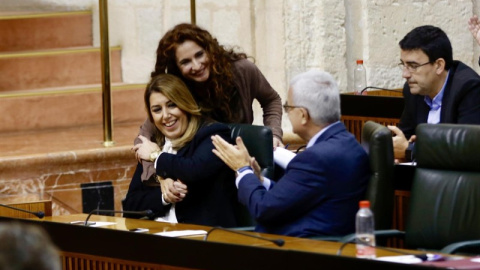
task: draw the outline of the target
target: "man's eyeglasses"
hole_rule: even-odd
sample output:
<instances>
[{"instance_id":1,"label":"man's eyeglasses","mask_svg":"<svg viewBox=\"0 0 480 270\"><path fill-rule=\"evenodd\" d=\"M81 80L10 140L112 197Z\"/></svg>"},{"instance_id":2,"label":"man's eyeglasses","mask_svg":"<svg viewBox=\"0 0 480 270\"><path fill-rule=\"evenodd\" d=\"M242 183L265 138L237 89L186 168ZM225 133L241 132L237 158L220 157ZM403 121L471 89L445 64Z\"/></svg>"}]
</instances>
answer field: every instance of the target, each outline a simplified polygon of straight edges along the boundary
<instances>
[{"instance_id":1,"label":"man's eyeglasses","mask_svg":"<svg viewBox=\"0 0 480 270\"><path fill-rule=\"evenodd\" d=\"M284 105L283 103L283 108L285 113L286 113L290 112L288 111L294 108L305 108L301 106L292 106L287 104L287 103L286 101Z\"/></svg>"},{"instance_id":2,"label":"man's eyeglasses","mask_svg":"<svg viewBox=\"0 0 480 270\"><path fill-rule=\"evenodd\" d=\"M431 64L430 60L429 62L427 62L422 64L412 63L404 63L402 62L398 64L399 68L403 71L405 67L410 73L415 73L419 67L429 64Z\"/></svg>"}]
</instances>

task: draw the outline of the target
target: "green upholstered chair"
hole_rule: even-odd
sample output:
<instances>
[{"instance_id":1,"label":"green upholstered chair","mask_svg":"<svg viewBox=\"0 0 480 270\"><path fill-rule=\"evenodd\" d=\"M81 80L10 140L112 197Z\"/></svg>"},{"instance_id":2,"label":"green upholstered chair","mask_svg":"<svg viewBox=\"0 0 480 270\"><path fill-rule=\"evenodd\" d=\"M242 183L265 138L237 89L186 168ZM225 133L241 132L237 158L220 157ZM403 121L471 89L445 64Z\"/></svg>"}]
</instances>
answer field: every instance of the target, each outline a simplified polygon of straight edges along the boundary
<instances>
[{"instance_id":1,"label":"green upholstered chair","mask_svg":"<svg viewBox=\"0 0 480 270\"><path fill-rule=\"evenodd\" d=\"M259 164L262 169L262 175L270 179L273 179L274 173L273 144L273 137L272 132L270 128L266 126L253 125L247 124L228 124L231 130L231 137L234 141L239 135L241 137L245 145L249 152L250 156L253 156Z\"/></svg>"},{"instance_id":2,"label":"green upholstered chair","mask_svg":"<svg viewBox=\"0 0 480 270\"><path fill-rule=\"evenodd\" d=\"M371 170L372 174L368 184L365 200L370 201L371 209L374 213L375 225L375 230L386 230L392 228L394 201L394 190L393 186L394 168L394 158L392 136L391 131L385 126L372 121L367 121L362 128L361 144L369 156Z\"/></svg>"},{"instance_id":3,"label":"green upholstered chair","mask_svg":"<svg viewBox=\"0 0 480 270\"><path fill-rule=\"evenodd\" d=\"M411 194L409 214L406 226L405 240L407 247L431 249L441 249L456 242L480 239L480 126L474 125L463 125L445 124L433 125L423 124L418 126L416 131L417 137L415 145L417 167L415 171ZM449 248L448 252L452 253L457 250Z\"/></svg>"},{"instance_id":4,"label":"green upholstered chair","mask_svg":"<svg viewBox=\"0 0 480 270\"><path fill-rule=\"evenodd\" d=\"M271 129L269 127L256 125L244 124L228 124L231 129L231 137L234 141L239 136L240 136L249 152L250 156L253 156L259 164L262 169L262 175L270 179L273 179L274 175L273 142L273 137ZM250 231L253 230L256 223L246 208L242 205L237 214L240 227L235 229Z\"/></svg>"},{"instance_id":5,"label":"green upholstered chair","mask_svg":"<svg viewBox=\"0 0 480 270\"><path fill-rule=\"evenodd\" d=\"M416 159L416 165L411 192L409 211L407 217L406 228L404 232L397 231L388 235L402 235L405 240L405 247L411 249L439 250L445 253L455 253L459 251L471 254L479 254L477 249L471 248L480 246L480 233L480 126L476 125L441 124L434 125L422 124L416 128L417 139L415 143ZM350 236L341 241L352 241ZM461 250L465 245L470 250Z\"/></svg>"}]
</instances>

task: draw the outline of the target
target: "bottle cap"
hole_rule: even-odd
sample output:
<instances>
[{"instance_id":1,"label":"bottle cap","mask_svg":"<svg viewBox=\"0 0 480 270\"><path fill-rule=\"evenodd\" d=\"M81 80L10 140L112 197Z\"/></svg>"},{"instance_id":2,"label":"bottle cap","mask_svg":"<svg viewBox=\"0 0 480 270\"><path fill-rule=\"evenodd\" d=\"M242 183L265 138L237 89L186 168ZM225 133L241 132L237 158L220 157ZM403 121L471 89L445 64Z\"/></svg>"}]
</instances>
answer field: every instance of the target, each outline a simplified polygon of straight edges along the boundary
<instances>
[{"instance_id":1,"label":"bottle cap","mask_svg":"<svg viewBox=\"0 0 480 270\"><path fill-rule=\"evenodd\" d=\"M361 60L356 60L356 63L359 64L363 64L363 60L359 59Z\"/></svg>"},{"instance_id":2,"label":"bottle cap","mask_svg":"<svg viewBox=\"0 0 480 270\"><path fill-rule=\"evenodd\" d=\"M370 206L370 202L366 200L362 201L360 201L359 204L360 208L369 208Z\"/></svg>"}]
</instances>

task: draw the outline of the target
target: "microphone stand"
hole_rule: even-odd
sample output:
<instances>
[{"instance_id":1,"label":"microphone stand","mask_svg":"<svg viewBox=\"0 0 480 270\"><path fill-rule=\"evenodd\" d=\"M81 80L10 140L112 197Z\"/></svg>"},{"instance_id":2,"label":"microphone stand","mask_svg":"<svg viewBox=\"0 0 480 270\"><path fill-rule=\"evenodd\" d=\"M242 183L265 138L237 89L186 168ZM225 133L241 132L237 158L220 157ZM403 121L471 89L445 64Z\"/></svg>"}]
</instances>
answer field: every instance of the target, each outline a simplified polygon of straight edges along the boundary
<instances>
[{"instance_id":1,"label":"microphone stand","mask_svg":"<svg viewBox=\"0 0 480 270\"><path fill-rule=\"evenodd\" d=\"M84 226L88 226L88 221L93 213L117 213L128 214L137 215L150 216L154 213L150 210L138 211L119 211L115 210L97 209L93 209L88 215L84 223Z\"/></svg>"},{"instance_id":2,"label":"microphone stand","mask_svg":"<svg viewBox=\"0 0 480 270\"><path fill-rule=\"evenodd\" d=\"M402 92L404 91L393 89L384 88L372 86L368 86L364 88L360 91L359 95L362 95L364 91L366 91L368 89L374 89L383 90L395 92Z\"/></svg>"},{"instance_id":3,"label":"microphone stand","mask_svg":"<svg viewBox=\"0 0 480 270\"><path fill-rule=\"evenodd\" d=\"M377 249L388 251L404 255L410 255L415 257L418 258L423 261L427 261L428 259L428 254L414 254L406 252L391 248L378 246L372 245L369 243L360 239L355 238L355 239L344 242L342 244L337 251L336 255L341 255L341 254L343 250L346 245L352 243L356 243Z\"/></svg>"},{"instance_id":4,"label":"microphone stand","mask_svg":"<svg viewBox=\"0 0 480 270\"><path fill-rule=\"evenodd\" d=\"M31 214L36 216L41 219L42 218L45 216L44 212L40 211L36 212L26 210L19 208L18 208L3 204L0 204L0 206L14 210L15 210Z\"/></svg>"},{"instance_id":5,"label":"microphone stand","mask_svg":"<svg viewBox=\"0 0 480 270\"><path fill-rule=\"evenodd\" d=\"M236 230L232 230L218 227L213 227L215 228L211 228L204 237L203 241L207 241L207 239L211 232L215 231L216 230L221 230L225 231L242 235L249 237L255 238L271 242L280 247L284 245L284 243L285 243L283 239L274 239L258 236L250 234L240 231Z\"/></svg>"}]
</instances>

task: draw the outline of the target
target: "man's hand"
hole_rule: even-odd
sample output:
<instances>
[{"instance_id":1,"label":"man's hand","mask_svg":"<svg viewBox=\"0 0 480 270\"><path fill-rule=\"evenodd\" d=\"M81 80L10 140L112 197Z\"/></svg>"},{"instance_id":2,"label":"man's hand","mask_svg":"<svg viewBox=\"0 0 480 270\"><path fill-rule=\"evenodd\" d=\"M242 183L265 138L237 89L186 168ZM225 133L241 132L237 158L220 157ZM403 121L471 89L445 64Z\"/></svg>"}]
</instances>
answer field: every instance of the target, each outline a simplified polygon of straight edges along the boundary
<instances>
[{"instance_id":1,"label":"man's hand","mask_svg":"<svg viewBox=\"0 0 480 270\"><path fill-rule=\"evenodd\" d=\"M403 160L405 160L405 152L408 147L409 143L404 134L398 127L390 125L386 127L388 128L396 135L392 137L393 142L394 158L396 159L395 162L397 163Z\"/></svg>"},{"instance_id":2,"label":"man's hand","mask_svg":"<svg viewBox=\"0 0 480 270\"><path fill-rule=\"evenodd\" d=\"M141 135L137 136L142 142L133 146L132 150L135 152L135 156L138 161L145 160L150 161L150 154L155 151L160 151L159 147L156 143L149 140L145 137Z\"/></svg>"},{"instance_id":3,"label":"man's hand","mask_svg":"<svg viewBox=\"0 0 480 270\"><path fill-rule=\"evenodd\" d=\"M211 151L217 156L228 166L233 170L236 171L242 167L246 166L250 166L250 162L251 158L241 138L237 136L236 141L237 145L235 146L227 142L221 137L217 135L211 136L213 144L216 148Z\"/></svg>"},{"instance_id":4,"label":"man's hand","mask_svg":"<svg viewBox=\"0 0 480 270\"><path fill-rule=\"evenodd\" d=\"M256 161L255 157L251 157L251 167L253 168L255 175L261 180L259 181L263 183L263 176L261 172L261 168L257 161Z\"/></svg>"}]
</instances>

